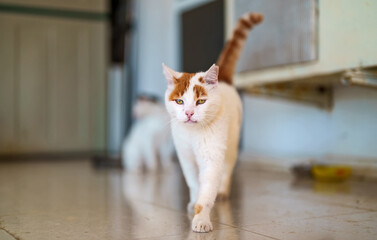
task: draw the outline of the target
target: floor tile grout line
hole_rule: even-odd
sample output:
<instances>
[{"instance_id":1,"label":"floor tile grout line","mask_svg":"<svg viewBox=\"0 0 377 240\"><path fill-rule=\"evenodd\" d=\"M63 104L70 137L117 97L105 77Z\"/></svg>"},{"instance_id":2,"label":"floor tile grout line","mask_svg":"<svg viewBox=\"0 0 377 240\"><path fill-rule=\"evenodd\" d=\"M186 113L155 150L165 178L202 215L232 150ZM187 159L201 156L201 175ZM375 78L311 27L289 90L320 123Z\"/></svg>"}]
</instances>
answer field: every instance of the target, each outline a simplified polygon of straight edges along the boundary
<instances>
[{"instance_id":1,"label":"floor tile grout line","mask_svg":"<svg viewBox=\"0 0 377 240\"><path fill-rule=\"evenodd\" d=\"M220 221L211 221L221 225L227 226L227 228L218 229L216 230L229 229L230 228L239 229L239 227L231 224L219 222Z\"/></svg>"},{"instance_id":2,"label":"floor tile grout line","mask_svg":"<svg viewBox=\"0 0 377 240\"><path fill-rule=\"evenodd\" d=\"M212 219L212 223L215 223L221 225L227 226L227 228L217 229L215 230L220 230L232 228L239 229L237 228L239 227L228 224L217 221L213 221Z\"/></svg>"},{"instance_id":3,"label":"floor tile grout line","mask_svg":"<svg viewBox=\"0 0 377 240\"><path fill-rule=\"evenodd\" d=\"M265 237L276 240L281 240L276 238L275 238L271 236L266 235L259 233L249 230L246 229L242 227L238 226L230 225L231 224L226 224L222 223L223 225L227 225L229 227L239 230L248 232L259 235Z\"/></svg>"},{"instance_id":4,"label":"floor tile grout line","mask_svg":"<svg viewBox=\"0 0 377 240\"><path fill-rule=\"evenodd\" d=\"M236 228L237 229L240 227L238 226L226 223L224 223L216 221L211 221L213 222L217 222L215 223L225 225L231 228Z\"/></svg>"},{"instance_id":5,"label":"floor tile grout line","mask_svg":"<svg viewBox=\"0 0 377 240\"><path fill-rule=\"evenodd\" d=\"M238 228L241 230L252 233L258 235L269 238L275 240L282 240L271 236L270 236L260 233L249 230L242 228Z\"/></svg>"},{"instance_id":6,"label":"floor tile grout line","mask_svg":"<svg viewBox=\"0 0 377 240\"><path fill-rule=\"evenodd\" d=\"M16 240L21 240L21 238L10 232L4 228L5 227L0 226L0 230L2 230L8 234L10 236Z\"/></svg>"},{"instance_id":7,"label":"floor tile grout line","mask_svg":"<svg viewBox=\"0 0 377 240\"><path fill-rule=\"evenodd\" d=\"M183 214L185 214L185 213L179 210L172 208L167 207L159 204L157 204L153 202L148 201L141 199L133 198L129 200L135 201L139 201L144 203L147 204L160 208L171 211Z\"/></svg>"}]
</instances>

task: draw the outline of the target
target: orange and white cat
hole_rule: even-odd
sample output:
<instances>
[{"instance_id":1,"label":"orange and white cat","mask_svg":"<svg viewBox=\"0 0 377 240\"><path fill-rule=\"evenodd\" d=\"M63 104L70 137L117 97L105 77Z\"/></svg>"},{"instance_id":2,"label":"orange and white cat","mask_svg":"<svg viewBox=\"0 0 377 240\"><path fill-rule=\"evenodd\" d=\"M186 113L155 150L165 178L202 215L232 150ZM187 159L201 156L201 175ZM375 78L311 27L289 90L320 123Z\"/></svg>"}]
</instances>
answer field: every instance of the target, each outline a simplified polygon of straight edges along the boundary
<instances>
[{"instance_id":1,"label":"orange and white cat","mask_svg":"<svg viewBox=\"0 0 377 240\"><path fill-rule=\"evenodd\" d=\"M234 31L232 39L228 42L219 57L217 65L213 65L205 72L192 73L176 72L163 64L163 72L168 82L168 87L165 94L165 104L171 119L171 126L173 139L186 182L190 191L190 200L187 211L195 213L192 223L192 230L196 232L210 232L213 228L210 219L210 212L214 204L216 197L226 199L229 195L232 175L238 153L239 138L242 119L242 106L240 98L232 82L236 63L249 31L254 25L260 23L263 18L261 14L249 13L240 19Z\"/></svg>"}]
</instances>

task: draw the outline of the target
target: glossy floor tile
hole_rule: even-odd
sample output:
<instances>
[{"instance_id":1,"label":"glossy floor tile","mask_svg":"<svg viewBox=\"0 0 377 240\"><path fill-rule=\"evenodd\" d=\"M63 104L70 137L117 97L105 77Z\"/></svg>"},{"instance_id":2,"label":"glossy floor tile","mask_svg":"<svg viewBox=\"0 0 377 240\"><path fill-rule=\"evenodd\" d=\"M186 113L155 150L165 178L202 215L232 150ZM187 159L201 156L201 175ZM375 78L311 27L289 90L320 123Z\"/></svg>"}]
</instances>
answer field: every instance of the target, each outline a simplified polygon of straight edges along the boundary
<instances>
[{"instance_id":1,"label":"glossy floor tile","mask_svg":"<svg viewBox=\"0 0 377 240\"><path fill-rule=\"evenodd\" d=\"M188 200L188 192L178 165L171 172L143 174L129 174L117 169L93 169L88 160L60 161L0 163L0 240L19 239L23 240L44 239L209 239L310 239L377 239L377 183L371 182L320 183L310 180L296 180L288 174L268 172L255 172L238 165L235 174L232 195L230 201L216 203L212 213L214 231L207 234L192 233L190 229L190 220L185 211Z\"/></svg>"},{"instance_id":2,"label":"glossy floor tile","mask_svg":"<svg viewBox=\"0 0 377 240\"><path fill-rule=\"evenodd\" d=\"M279 221L271 224L248 226L243 228L257 233L260 232L269 232L269 236L279 239L290 239L294 240L309 239L340 239L344 240L365 239L376 239L377 235L376 225L377 217L377 212L372 212L370 213L349 214L327 217L304 219L296 219Z\"/></svg>"}]
</instances>

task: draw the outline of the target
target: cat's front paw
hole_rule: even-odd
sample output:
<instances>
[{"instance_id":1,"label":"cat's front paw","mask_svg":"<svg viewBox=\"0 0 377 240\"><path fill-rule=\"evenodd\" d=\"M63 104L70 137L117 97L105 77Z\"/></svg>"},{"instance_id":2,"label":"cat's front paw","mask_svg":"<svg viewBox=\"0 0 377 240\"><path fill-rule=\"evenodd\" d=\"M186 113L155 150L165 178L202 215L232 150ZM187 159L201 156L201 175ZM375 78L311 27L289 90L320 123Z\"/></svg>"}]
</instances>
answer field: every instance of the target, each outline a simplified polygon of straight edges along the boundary
<instances>
[{"instance_id":1,"label":"cat's front paw","mask_svg":"<svg viewBox=\"0 0 377 240\"><path fill-rule=\"evenodd\" d=\"M192 231L197 232L199 232L203 233L212 231L213 229L212 223L210 222L209 215L208 217L204 217L203 215L198 214L196 215L195 215L193 220L192 223Z\"/></svg>"}]
</instances>

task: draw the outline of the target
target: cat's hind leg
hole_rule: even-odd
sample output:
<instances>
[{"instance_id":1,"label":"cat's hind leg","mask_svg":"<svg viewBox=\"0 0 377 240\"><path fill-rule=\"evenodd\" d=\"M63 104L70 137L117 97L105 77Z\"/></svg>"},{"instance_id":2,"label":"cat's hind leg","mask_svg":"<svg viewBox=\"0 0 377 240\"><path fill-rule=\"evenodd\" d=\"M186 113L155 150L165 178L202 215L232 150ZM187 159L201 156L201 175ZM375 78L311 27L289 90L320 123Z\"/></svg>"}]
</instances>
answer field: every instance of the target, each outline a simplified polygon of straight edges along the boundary
<instances>
[{"instance_id":1,"label":"cat's hind leg","mask_svg":"<svg viewBox=\"0 0 377 240\"><path fill-rule=\"evenodd\" d=\"M219 201L223 201L228 199L230 194L231 188L232 178L234 167L235 166L238 155L238 150L237 152L238 144L235 146L231 146L226 153L226 155L224 163L224 167L221 179L220 185L217 196L217 200Z\"/></svg>"},{"instance_id":2,"label":"cat's hind leg","mask_svg":"<svg viewBox=\"0 0 377 240\"><path fill-rule=\"evenodd\" d=\"M240 120L238 121L233 121L228 131L227 144L227 148L225 152L224 167L222 175L221 180L220 186L218 191L217 200L222 201L228 199L230 194L231 188L232 178L234 169L238 156L239 137L240 129ZM241 114L240 117L241 120Z\"/></svg>"}]
</instances>

